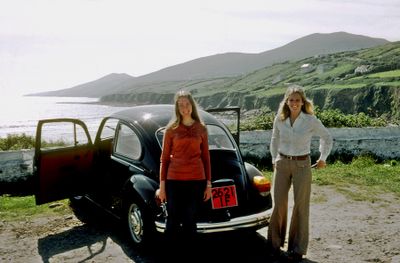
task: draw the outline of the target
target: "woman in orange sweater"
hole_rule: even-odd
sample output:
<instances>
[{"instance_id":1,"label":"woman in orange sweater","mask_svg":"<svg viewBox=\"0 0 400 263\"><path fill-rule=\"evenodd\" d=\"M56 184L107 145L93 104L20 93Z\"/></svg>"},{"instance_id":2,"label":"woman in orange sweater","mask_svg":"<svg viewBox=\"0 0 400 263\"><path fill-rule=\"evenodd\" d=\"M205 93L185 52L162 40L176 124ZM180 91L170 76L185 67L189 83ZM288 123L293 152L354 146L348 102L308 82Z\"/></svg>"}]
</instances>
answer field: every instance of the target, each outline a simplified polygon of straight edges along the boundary
<instances>
[{"instance_id":1,"label":"woman in orange sweater","mask_svg":"<svg viewBox=\"0 0 400 263\"><path fill-rule=\"evenodd\" d=\"M207 130L200 118L197 110L197 106L191 94L186 91L179 91L175 96L175 115L167 126L163 141L160 170L160 186L159 197L161 202L167 202L167 217L165 234L169 241L177 241L178 238L185 242L189 242L195 238L197 232L196 219L196 213L201 202L209 200L211 196L211 172Z\"/></svg>"}]
</instances>

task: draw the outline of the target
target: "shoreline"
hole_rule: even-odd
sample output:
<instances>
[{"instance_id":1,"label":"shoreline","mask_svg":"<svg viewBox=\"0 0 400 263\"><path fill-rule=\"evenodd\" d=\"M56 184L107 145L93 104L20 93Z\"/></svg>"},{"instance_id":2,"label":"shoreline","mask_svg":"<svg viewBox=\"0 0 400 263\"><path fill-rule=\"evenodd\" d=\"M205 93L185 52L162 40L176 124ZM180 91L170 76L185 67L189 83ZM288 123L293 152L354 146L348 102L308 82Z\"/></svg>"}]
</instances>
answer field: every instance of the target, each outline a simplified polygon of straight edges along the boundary
<instances>
[{"instance_id":1,"label":"shoreline","mask_svg":"<svg viewBox=\"0 0 400 263\"><path fill-rule=\"evenodd\" d=\"M97 101L95 102L57 102L57 104L77 104L94 105L101 105L113 107L128 107L139 106L136 104L124 102L105 102Z\"/></svg>"}]
</instances>

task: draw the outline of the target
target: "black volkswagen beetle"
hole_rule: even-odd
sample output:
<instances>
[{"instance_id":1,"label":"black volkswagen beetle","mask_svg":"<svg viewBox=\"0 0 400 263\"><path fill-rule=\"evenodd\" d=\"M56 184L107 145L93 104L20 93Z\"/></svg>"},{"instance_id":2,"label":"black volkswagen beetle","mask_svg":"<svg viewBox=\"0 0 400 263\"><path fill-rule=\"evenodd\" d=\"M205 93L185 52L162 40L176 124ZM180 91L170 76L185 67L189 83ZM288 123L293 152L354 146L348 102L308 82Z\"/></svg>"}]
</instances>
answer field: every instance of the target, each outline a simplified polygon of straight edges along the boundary
<instances>
[{"instance_id":1,"label":"black volkswagen beetle","mask_svg":"<svg viewBox=\"0 0 400 263\"><path fill-rule=\"evenodd\" d=\"M76 119L50 119L38 121L34 161L34 174L37 184L36 205L67 198L76 204L80 202L89 200L121 220L125 225L130 238L136 246L146 244L156 233L164 231L166 215L155 194L159 186L159 172L162 143L165 127L174 113L173 105L148 105L129 108L105 117L101 122L93 143L86 124ZM220 121L211 113L199 109L200 115L207 126L212 173L212 198L203 205L197 226L199 234L237 230L249 230L254 231L268 225L272 206L269 182L256 167L243 161L241 153L235 138L224 123ZM63 139L57 147L52 146L56 135L61 135Z\"/></svg>"}]
</instances>

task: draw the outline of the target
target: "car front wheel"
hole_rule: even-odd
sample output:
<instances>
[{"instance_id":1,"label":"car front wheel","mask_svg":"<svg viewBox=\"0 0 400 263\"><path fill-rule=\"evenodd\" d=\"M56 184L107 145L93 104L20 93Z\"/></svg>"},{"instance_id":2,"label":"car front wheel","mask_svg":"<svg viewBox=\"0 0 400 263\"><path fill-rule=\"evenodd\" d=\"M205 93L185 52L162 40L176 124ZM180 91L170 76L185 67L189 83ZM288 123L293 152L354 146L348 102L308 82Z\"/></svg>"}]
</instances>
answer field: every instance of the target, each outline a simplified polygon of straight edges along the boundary
<instances>
[{"instance_id":1,"label":"car front wheel","mask_svg":"<svg viewBox=\"0 0 400 263\"><path fill-rule=\"evenodd\" d=\"M128 231L128 236L135 246L144 246L147 242L147 240L151 238L153 232L151 222L148 216L144 207L136 202L132 201L127 204L125 216L126 220L126 224Z\"/></svg>"},{"instance_id":2,"label":"car front wheel","mask_svg":"<svg viewBox=\"0 0 400 263\"><path fill-rule=\"evenodd\" d=\"M144 234L144 220L142 212L139 206L135 203L131 203L128 207L126 217L127 215L127 223L129 234L130 237L135 244L140 244L143 242Z\"/></svg>"}]
</instances>

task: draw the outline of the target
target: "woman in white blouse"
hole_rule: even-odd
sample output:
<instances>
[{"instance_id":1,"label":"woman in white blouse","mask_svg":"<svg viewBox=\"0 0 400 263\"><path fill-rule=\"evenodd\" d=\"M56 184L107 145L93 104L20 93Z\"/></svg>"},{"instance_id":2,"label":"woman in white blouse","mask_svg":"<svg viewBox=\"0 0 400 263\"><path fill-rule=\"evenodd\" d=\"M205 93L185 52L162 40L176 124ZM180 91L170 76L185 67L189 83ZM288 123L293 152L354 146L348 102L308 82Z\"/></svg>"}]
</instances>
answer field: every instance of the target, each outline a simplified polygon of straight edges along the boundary
<instances>
[{"instance_id":1,"label":"woman in white blouse","mask_svg":"<svg viewBox=\"0 0 400 263\"><path fill-rule=\"evenodd\" d=\"M294 204L289 232L288 249L288 259L293 262L300 262L307 251L309 236L309 209L312 177L311 168L310 150L312 137L317 135L320 139L320 157L312 167L323 168L326 166L326 160L332 148L333 140L329 132L320 121L315 116L313 112L313 105L311 101L307 99L301 86L293 85L288 88L281 103L276 117L274 121L270 149L274 171L274 189L273 194L274 206L268 231L268 240L272 254L272 256L281 256L281 249L284 245L287 225L288 203L288 191L293 184Z\"/></svg>"}]
</instances>

